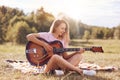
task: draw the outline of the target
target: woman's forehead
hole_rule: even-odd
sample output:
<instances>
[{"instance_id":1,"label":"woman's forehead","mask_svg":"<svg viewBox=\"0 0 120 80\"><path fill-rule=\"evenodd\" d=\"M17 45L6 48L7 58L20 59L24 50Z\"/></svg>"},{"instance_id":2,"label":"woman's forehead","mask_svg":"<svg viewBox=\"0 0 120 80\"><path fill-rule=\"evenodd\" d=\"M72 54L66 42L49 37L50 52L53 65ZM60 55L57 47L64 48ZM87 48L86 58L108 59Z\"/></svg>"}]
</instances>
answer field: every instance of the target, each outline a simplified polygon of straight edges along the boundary
<instances>
[{"instance_id":1,"label":"woman's forehead","mask_svg":"<svg viewBox=\"0 0 120 80\"><path fill-rule=\"evenodd\" d=\"M65 23L62 23L58 26L66 28L67 27Z\"/></svg>"}]
</instances>

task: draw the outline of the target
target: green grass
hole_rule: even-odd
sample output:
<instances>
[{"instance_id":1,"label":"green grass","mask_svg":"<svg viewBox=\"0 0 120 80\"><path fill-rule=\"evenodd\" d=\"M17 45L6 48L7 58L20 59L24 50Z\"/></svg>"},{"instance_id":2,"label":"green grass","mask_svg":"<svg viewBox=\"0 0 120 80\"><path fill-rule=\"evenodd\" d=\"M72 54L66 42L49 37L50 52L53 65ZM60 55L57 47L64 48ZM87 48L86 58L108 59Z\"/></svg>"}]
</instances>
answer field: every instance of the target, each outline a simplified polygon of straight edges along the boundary
<instances>
[{"instance_id":1,"label":"green grass","mask_svg":"<svg viewBox=\"0 0 120 80\"><path fill-rule=\"evenodd\" d=\"M96 72L98 73L94 76L85 76L83 77L77 74L72 74L67 77L63 76L58 76L60 77L53 75L47 75L43 74L35 75L28 74L24 74L17 70L15 70L4 61L8 59L17 60L26 60L25 49L25 45L12 45L11 43L7 43L3 45L0 45L0 80L119 80L120 78L120 71L110 72ZM83 48L81 47L96 46L102 46L104 51L104 53L95 53L88 51L87 51L83 54L84 56L84 61L87 62L93 62L102 66L113 66L120 67L119 60L120 62L120 40L89 40L89 42L85 42L84 40L72 40L69 47L78 47Z\"/></svg>"}]
</instances>

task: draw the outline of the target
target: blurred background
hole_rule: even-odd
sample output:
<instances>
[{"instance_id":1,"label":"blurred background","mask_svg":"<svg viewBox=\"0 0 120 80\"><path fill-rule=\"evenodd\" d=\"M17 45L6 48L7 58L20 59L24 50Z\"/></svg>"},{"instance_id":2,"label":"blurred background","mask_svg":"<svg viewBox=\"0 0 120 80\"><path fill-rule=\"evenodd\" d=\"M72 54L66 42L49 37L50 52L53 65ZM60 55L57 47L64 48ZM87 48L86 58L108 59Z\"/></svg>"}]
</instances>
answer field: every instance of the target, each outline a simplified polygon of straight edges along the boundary
<instances>
[{"instance_id":1,"label":"blurred background","mask_svg":"<svg viewBox=\"0 0 120 80\"><path fill-rule=\"evenodd\" d=\"M0 43L10 42L20 44L25 44L27 41L25 36L30 33L37 32L42 32L49 31L51 24L56 18L62 18L68 21L70 25L70 35L71 39L84 39L87 41L90 39L120 39L120 9L119 5L120 1L118 0L74 0L68 1L70 0L51 0L53 1L47 0L0 0Z\"/></svg>"},{"instance_id":2,"label":"blurred background","mask_svg":"<svg viewBox=\"0 0 120 80\"><path fill-rule=\"evenodd\" d=\"M42 79L47 80L63 80L64 77L65 76L57 77L49 75L43 75L39 74L39 75L24 74L17 70L13 70L11 66L6 63L6 60L14 60L27 61L25 51L26 46L25 46L27 42L26 35L30 33L44 32L49 31L49 29L52 23L55 19L61 18L67 20L70 26L70 35L71 41L69 47L79 47L77 48L95 46L100 46L104 49L104 54L91 54L94 52L86 51L84 54L84 61L86 62L90 62L95 63L102 66L114 66L120 68L120 33L120 0L0 0L0 64L0 80L35 80L33 79L40 80ZM120 74L119 70L114 72L98 72L96 76L84 76L84 77L74 74L69 76L65 79L64 80L78 80L82 79L87 80L119 80L120 78Z\"/></svg>"}]
</instances>

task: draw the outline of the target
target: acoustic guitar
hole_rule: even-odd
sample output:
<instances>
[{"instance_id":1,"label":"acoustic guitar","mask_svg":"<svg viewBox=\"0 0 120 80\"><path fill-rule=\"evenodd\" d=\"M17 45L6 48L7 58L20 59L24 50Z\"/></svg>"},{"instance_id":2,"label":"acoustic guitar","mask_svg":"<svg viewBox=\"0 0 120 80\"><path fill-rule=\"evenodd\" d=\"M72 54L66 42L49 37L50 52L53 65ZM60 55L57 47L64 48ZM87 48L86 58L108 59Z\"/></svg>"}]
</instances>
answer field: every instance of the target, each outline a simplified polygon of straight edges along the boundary
<instances>
[{"instance_id":1,"label":"acoustic guitar","mask_svg":"<svg viewBox=\"0 0 120 80\"><path fill-rule=\"evenodd\" d=\"M44 47L41 46L37 44L30 41L27 43L25 53L26 53L26 57L30 63L30 64L34 65L39 66L43 65L48 62L48 61L51 57L52 55L57 54L59 55L65 53L63 52L76 51L80 51L80 48L63 48L63 46L61 42L57 40L56 41L48 42L45 40L41 38L38 38L38 39L43 41L47 43L51 46L53 47L53 52L51 53L47 53L47 52ZM103 52L103 51L102 47L94 47L96 46L92 47L84 48L86 52L87 51L98 52Z\"/></svg>"}]
</instances>

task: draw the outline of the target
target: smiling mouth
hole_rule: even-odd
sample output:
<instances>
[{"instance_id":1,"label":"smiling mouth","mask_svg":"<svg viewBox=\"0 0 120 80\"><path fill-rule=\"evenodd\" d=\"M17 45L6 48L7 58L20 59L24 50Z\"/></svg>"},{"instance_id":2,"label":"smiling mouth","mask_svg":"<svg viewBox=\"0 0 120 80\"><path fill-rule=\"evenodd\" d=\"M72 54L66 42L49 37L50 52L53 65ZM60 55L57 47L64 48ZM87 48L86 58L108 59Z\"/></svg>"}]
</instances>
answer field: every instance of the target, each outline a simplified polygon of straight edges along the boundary
<instances>
[{"instance_id":1,"label":"smiling mouth","mask_svg":"<svg viewBox=\"0 0 120 80\"><path fill-rule=\"evenodd\" d=\"M60 33L59 36L63 36L64 34L65 33Z\"/></svg>"},{"instance_id":2,"label":"smiling mouth","mask_svg":"<svg viewBox=\"0 0 120 80\"><path fill-rule=\"evenodd\" d=\"M64 35L63 31L62 33L61 31L61 35Z\"/></svg>"}]
</instances>

